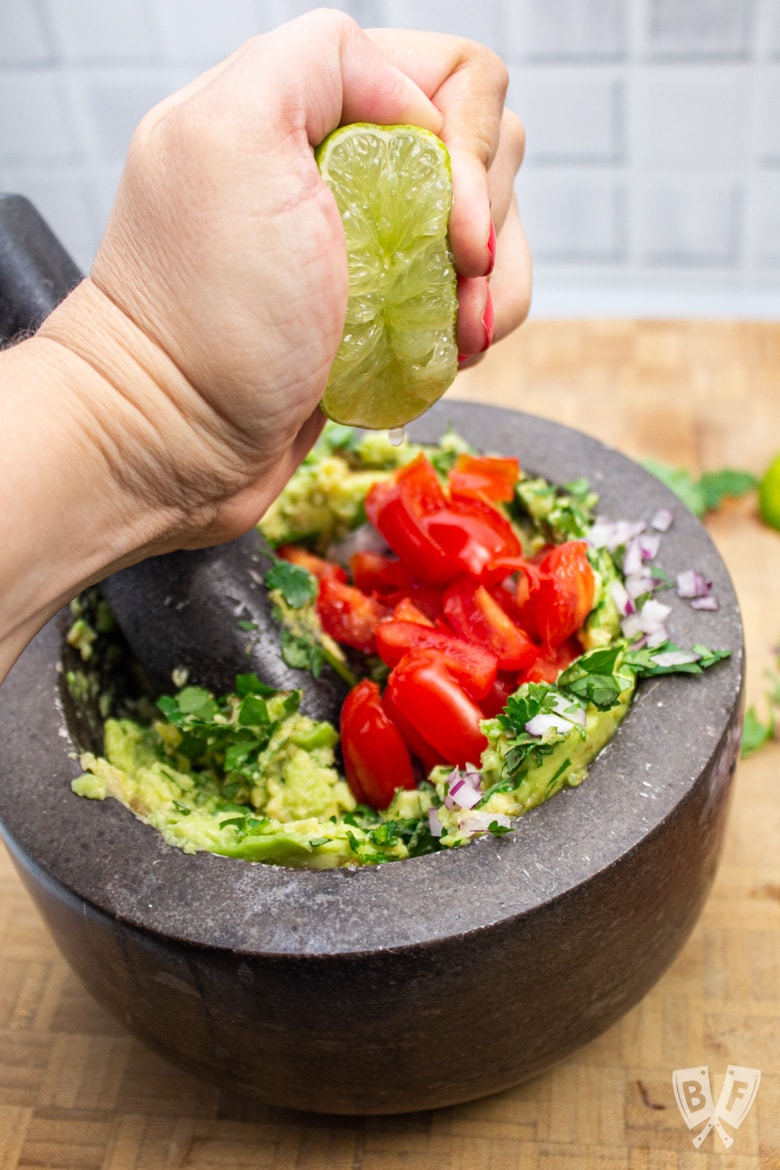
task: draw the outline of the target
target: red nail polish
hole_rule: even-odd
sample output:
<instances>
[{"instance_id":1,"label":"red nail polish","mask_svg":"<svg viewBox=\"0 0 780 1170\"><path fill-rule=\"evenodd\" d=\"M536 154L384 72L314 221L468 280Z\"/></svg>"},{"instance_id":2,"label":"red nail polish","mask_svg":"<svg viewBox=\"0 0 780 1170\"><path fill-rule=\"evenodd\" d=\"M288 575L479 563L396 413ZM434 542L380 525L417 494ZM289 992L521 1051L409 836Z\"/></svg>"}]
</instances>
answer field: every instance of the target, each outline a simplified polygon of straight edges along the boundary
<instances>
[{"instance_id":1,"label":"red nail polish","mask_svg":"<svg viewBox=\"0 0 780 1170\"><path fill-rule=\"evenodd\" d=\"M485 333L485 340L481 353L488 349L492 342L494 330L494 310L492 298L489 287L487 293L487 299L484 313L482 319L482 323Z\"/></svg>"},{"instance_id":2,"label":"red nail polish","mask_svg":"<svg viewBox=\"0 0 780 1170\"><path fill-rule=\"evenodd\" d=\"M496 245L496 231L494 222L491 217L489 237L487 243L487 248L489 255L489 262L485 274L487 276L491 275L495 265Z\"/></svg>"}]
</instances>

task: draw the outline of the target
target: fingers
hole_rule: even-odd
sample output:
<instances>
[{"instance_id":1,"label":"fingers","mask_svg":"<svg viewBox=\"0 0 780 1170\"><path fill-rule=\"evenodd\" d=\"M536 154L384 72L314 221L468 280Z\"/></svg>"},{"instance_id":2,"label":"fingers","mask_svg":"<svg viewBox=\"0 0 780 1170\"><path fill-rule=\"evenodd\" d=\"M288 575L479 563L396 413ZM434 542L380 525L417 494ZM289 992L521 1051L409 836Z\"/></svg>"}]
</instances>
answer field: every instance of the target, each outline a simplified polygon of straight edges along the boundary
<instances>
[{"instance_id":1,"label":"fingers","mask_svg":"<svg viewBox=\"0 0 780 1170\"><path fill-rule=\"evenodd\" d=\"M490 285L494 306L494 327L493 340L497 341L506 336L524 322L530 310L532 281L532 264L530 251L518 212L516 201L513 200L499 236L495 269L490 279Z\"/></svg>"},{"instance_id":2,"label":"fingers","mask_svg":"<svg viewBox=\"0 0 780 1170\"><path fill-rule=\"evenodd\" d=\"M499 148L508 72L500 59L485 47L462 38L440 34L421 34L409 31L380 29L367 31L384 53L415 81L444 116L440 135L449 149L452 165L453 195L450 236L458 270L464 277L485 276L491 265L489 242L491 231L490 192L487 175Z\"/></svg>"},{"instance_id":3,"label":"fingers","mask_svg":"<svg viewBox=\"0 0 780 1170\"><path fill-rule=\"evenodd\" d=\"M489 278L459 278L458 285L459 306L457 336L461 365L471 364L489 348L490 344L509 334L525 320L530 309L532 268L529 247L520 221L516 202L513 198L506 213L502 227L497 239L495 268Z\"/></svg>"}]
</instances>

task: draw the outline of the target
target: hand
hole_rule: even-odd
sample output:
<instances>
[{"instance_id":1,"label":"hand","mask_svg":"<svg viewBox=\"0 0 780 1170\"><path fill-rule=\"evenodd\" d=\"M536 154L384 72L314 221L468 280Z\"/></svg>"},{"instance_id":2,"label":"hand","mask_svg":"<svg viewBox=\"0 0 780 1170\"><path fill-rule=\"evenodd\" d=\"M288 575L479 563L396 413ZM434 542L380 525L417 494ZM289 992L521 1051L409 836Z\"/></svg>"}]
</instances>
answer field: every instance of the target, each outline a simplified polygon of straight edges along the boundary
<instances>
[{"instance_id":1,"label":"hand","mask_svg":"<svg viewBox=\"0 0 780 1170\"><path fill-rule=\"evenodd\" d=\"M503 109L507 72L492 52L458 38L400 32L365 32L341 13L319 9L243 46L231 57L153 109L136 130L109 224L90 275L29 340L4 357L7 375L20 383L14 423L17 440L8 479L27 510L4 543L7 588L0 589L0 639L12 628L16 650L57 607L90 581L152 553L211 544L239 535L257 521L315 439L323 419L317 407L341 336L347 297L347 273L342 226L333 198L319 177L311 148L342 121L413 122L442 135L451 150L454 194L451 240L461 281L458 341L466 358L482 351L489 337L488 282L491 201L498 238L494 276L496 338L521 322L528 308L529 265L511 188L523 153L520 123ZM54 499L60 504L57 521L44 515ZM33 485L26 473L31 464L39 469ZM27 393L30 382L40 383L40 394Z\"/></svg>"}]
</instances>

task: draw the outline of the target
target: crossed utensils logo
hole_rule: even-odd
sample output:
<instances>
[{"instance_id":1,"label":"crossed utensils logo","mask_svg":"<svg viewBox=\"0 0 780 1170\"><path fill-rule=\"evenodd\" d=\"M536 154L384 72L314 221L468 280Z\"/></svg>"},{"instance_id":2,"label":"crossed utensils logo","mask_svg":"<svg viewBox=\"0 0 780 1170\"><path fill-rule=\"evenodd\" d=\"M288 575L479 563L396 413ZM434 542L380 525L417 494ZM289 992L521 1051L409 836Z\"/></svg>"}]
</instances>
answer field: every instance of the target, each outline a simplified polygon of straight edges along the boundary
<instances>
[{"instance_id":1,"label":"crossed utensils logo","mask_svg":"<svg viewBox=\"0 0 780 1170\"><path fill-rule=\"evenodd\" d=\"M760 1070L737 1066L729 1065L716 1105L713 1105L708 1066L677 1070L673 1071L673 1084L676 1102L689 1130L701 1128L692 1139L694 1147L699 1148L714 1128L728 1150L733 1145L734 1139L723 1127L723 1121L734 1129L739 1128L753 1105L759 1086L761 1075Z\"/></svg>"}]
</instances>

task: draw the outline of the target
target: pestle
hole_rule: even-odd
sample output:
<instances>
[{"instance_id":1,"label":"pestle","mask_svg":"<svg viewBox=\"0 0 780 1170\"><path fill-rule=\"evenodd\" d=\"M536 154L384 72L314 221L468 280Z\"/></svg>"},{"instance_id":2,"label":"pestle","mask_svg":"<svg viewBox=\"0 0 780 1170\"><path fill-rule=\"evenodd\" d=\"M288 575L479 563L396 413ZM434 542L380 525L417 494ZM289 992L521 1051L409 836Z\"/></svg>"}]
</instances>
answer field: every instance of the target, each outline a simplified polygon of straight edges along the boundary
<instances>
[{"instance_id":1,"label":"pestle","mask_svg":"<svg viewBox=\"0 0 780 1170\"><path fill-rule=\"evenodd\" d=\"M157 694L175 689L172 673L185 669L187 682L222 694L232 689L236 674L254 672L265 683L280 689L303 689L302 710L313 717L337 722L348 685L327 665L316 680L309 672L286 665L281 654L279 629L262 578L272 559L269 549L256 530L222 546L156 556L113 574L99 586L130 648ZM3 194L0 198L0 345L33 330L81 278L78 268L32 204L22 196Z\"/></svg>"}]
</instances>

